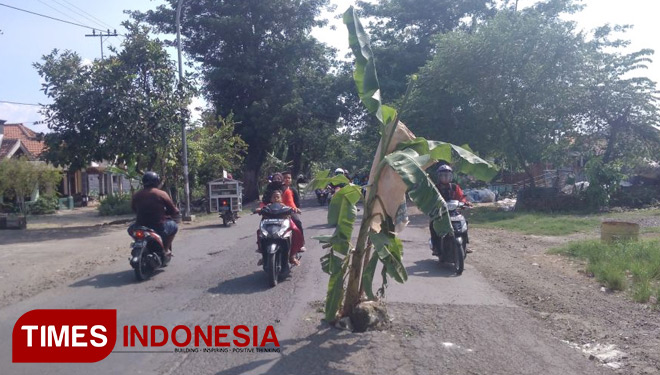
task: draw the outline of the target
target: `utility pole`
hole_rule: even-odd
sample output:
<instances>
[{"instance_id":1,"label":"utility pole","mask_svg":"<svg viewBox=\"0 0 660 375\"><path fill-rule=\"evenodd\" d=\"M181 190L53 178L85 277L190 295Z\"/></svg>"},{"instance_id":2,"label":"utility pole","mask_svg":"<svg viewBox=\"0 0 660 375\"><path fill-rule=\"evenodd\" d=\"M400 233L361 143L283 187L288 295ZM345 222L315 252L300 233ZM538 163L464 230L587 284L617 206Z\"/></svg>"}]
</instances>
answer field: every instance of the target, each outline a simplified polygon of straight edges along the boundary
<instances>
[{"instance_id":1,"label":"utility pole","mask_svg":"<svg viewBox=\"0 0 660 375\"><path fill-rule=\"evenodd\" d=\"M182 143L183 147L182 154L183 164L184 180L185 210L183 216L183 221L192 221L192 217L190 207L189 169L188 166L188 150L187 145L186 124L185 119L182 123ZM175 19L176 23L177 42L178 64L178 76L179 80L178 85L180 90L183 90L183 77L182 66L180 26L181 10L183 0L178 0Z\"/></svg>"},{"instance_id":2,"label":"utility pole","mask_svg":"<svg viewBox=\"0 0 660 375\"><path fill-rule=\"evenodd\" d=\"M102 61L104 59L103 50L103 37L109 37L114 36L114 37L118 36L116 29L111 34L109 28L105 34L101 30L99 34L96 34L96 30L94 28L92 34L87 34L84 36L89 37L98 37L100 38L101 52L101 57Z\"/></svg>"}]
</instances>

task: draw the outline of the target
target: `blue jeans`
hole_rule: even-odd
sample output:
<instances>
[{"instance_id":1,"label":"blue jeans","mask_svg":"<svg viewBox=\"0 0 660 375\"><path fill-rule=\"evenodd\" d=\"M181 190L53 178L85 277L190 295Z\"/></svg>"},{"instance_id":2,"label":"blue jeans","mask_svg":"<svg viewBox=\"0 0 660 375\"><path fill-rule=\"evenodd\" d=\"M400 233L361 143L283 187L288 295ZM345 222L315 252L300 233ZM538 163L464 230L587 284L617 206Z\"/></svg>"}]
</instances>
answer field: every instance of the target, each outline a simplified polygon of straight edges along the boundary
<instances>
[{"instance_id":1,"label":"blue jeans","mask_svg":"<svg viewBox=\"0 0 660 375\"><path fill-rule=\"evenodd\" d=\"M159 236L164 237L169 237L175 235L178 231L178 224L174 220L170 219L166 219L166 221L162 225L158 225L151 227ZM132 228L137 224L132 224L128 229L128 233L132 232Z\"/></svg>"}]
</instances>

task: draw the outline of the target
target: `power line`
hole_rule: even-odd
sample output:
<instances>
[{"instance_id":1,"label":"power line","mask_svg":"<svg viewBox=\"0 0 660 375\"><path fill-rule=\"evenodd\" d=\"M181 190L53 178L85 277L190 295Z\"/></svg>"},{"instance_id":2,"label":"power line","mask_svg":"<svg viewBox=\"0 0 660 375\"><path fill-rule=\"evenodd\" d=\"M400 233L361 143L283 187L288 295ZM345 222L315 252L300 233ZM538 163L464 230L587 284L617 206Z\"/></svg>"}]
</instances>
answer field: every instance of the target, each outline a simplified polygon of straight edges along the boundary
<instances>
[{"instance_id":1,"label":"power line","mask_svg":"<svg viewBox=\"0 0 660 375\"><path fill-rule=\"evenodd\" d=\"M12 6L6 4L0 3L0 6L2 6L16 10L35 15L53 20L85 28L94 30L103 31L103 30L92 27L85 25L68 21L57 18L42 14L23 9Z\"/></svg>"},{"instance_id":2,"label":"power line","mask_svg":"<svg viewBox=\"0 0 660 375\"><path fill-rule=\"evenodd\" d=\"M62 15L65 17L66 17L73 21L80 23L80 20L77 19L50 5L42 0L38 0L39 2L43 4Z\"/></svg>"},{"instance_id":3,"label":"power line","mask_svg":"<svg viewBox=\"0 0 660 375\"><path fill-rule=\"evenodd\" d=\"M103 27L112 28L110 25L104 22L98 18L82 9L77 6L66 0L61 0L75 8L89 17L85 17L84 15L82 16L90 20L96 20L97 25L102 25ZM79 13L77 14L79 14L83 14Z\"/></svg>"},{"instance_id":4,"label":"power line","mask_svg":"<svg viewBox=\"0 0 660 375\"><path fill-rule=\"evenodd\" d=\"M44 106L40 104L26 103L17 102L0 100L0 103L5 104L23 105L28 106L37 106L41 107Z\"/></svg>"}]
</instances>

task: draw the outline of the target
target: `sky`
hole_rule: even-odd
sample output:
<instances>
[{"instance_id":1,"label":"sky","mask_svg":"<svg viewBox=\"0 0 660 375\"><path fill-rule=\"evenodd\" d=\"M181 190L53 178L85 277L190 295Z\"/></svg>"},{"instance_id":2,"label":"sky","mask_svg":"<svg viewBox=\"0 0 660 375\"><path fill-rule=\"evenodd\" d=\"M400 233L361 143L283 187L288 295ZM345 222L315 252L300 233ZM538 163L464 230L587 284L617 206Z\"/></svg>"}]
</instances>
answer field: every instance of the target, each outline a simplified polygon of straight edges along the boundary
<instances>
[{"instance_id":1,"label":"sky","mask_svg":"<svg viewBox=\"0 0 660 375\"><path fill-rule=\"evenodd\" d=\"M13 123L21 122L36 131L48 131L46 125L34 123L43 119L39 112L39 106L6 103L46 104L50 102L41 90L41 79L33 65L54 49L76 51L82 58L90 61L101 57L100 38L84 36L92 33L90 29L56 21L2 6L6 5L99 29L116 31L120 34L125 31L120 23L128 18L124 10L149 10L165 2L160 0L0 0L0 119ZM653 0L583 0L587 8L573 17L581 29L589 30L606 23L617 24L629 24L635 27L625 35L632 42L630 49L652 48L660 55L660 26L652 6ZM350 0L330 0L338 8L327 15L335 29L329 27L312 32L318 39L339 49L342 57L347 50L347 33L340 20L334 18L355 2ZM660 81L660 57L656 57L656 61L651 64L646 75L656 81ZM108 46L118 47L121 42L121 37L104 38L104 54L109 55ZM519 0L520 9L533 4L536 0ZM193 103L194 107L204 106L204 101L200 97ZM176 50L170 49L171 58L176 61Z\"/></svg>"}]
</instances>

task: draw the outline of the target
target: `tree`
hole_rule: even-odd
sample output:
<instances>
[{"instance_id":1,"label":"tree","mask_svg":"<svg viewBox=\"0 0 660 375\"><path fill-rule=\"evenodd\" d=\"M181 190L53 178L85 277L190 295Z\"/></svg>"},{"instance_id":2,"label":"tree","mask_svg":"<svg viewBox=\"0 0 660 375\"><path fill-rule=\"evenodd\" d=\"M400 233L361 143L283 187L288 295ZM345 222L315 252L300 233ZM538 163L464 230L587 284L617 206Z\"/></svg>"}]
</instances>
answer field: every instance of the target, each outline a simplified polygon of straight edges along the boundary
<instances>
[{"instance_id":1,"label":"tree","mask_svg":"<svg viewBox=\"0 0 660 375\"><path fill-rule=\"evenodd\" d=\"M62 178L61 171L42 162L36 162L22 158L18 159L10 159L0 160L0 197L6 197L15 199L21 213L27 213L27 207L25 203L25 198L30 196L37 188L40 191L53 191Z\"/></svg>"},{"instance_id":2,"label":"tree","mask_svg":"<svg viewBox=\"0 0 660 375\"><path fill-rule=\"evenodd\" d=\"M235 124L231 115L227 118L217 118L214 113L207 111L202 114L201 125L191 130L189 140L189 160L192 188L203 188L209 182L222 176L223 171L234 172L240 165L248 146L238 135L234 134Z\"/></svg>"},{"instance_id":3,"label":"tree","mask_svg":"<svg viewBox=\"0 0 660 375\"><path fill-rule=\"evenodd\" d=\"M43 62L34 64L44 80L43 92L54 101L45 110L46 121L52 132L46 135L47 150L44 157L57 165L66 165L73 169L86 167L92 161L108 160L117 164L136 163L138 170L164 170L167 163L178 158L176 151L179 128L188 115L184 109L190 101L191 91L186 84L177 90L176 70L162 43L149 37L150 29L138 23L123 23L129 31L120 51L105 60L96 60L91 64L85 64L76 53L68 51L61 53L57 50L43 57Z\"/></svg>"},{"instance_id":4,"label":"tree","mask_svg":"<svg viewBox=\"0 0 660 375\"><path fill-rule=\"evenodd\" d=\"M503 9L492 19L477 26L473 32L458 31L438 36L435 56L420 72L421 83L411 99L411 110L405 120L413 124L422 124L412 129L424 134L455 133L459 137L450 139L463 143L469 141L483 152L502 159L513 169L524 169L531 178L531 163L549 159L558 160L564 156L570 140L576 138L575 127L581 119L581 103L577 100L582 94L581 77L586 47L583 35L576 33L574 24L560 19L562 13L575 11L568 1L556 0L519 11ZM447 97L448 92L454 99L448 111L438 112L430 108L441 108L447 104L438 101Z\"/></svg>"},{"instance_id":5,"label":"tree","mask_svg":"<svg viewBox=\"0 0 660 375\"><path fill-rule=\"evenodd\" d=\"M182 10L182 28L184 50L200 64L207 97L221 117L226 117L232 112L236 121L242 124L236 130L249 147L242 173L246 199L255 199L258 194L258 178L260 169L268 153L272 151L290 125L295 127L303 121L313 127L328 123L328 116L324 110L319 117L314 113L298 113L303 106L299 105L302 89L321 94L326 87L322 81L299 79L309 67L321 67L327 53L310 34L311 28L324 24L317 19L323 6L327 4L327 0L308 0L304 1L284 0L263 1L259 0L241 0L215 1L189 0L184 3ZM160 6L157 10L133 14L134 18L146 20L166 33L175 33L174 12L177 0L169 0L169 6ZM298 145L293 143L293 155L299 154ZM302 88L303 83L313 83L313 86Z\"/></svg>"},{"instance_id":6,"label":"tree","mask_svg":"<svg viewBox=\"0 0 660 375\"><path fill-rule=\"evenodd\" d=\"M333 234L317 238L329 252L321 258L323 270L330 275L326 300L326 320L334 321L342 304L341 316L350 316L360 301L363 292L370 301L376 299L372 284L378 263L382 263L383 291L389 276L402 283L408 278L402 262L403 244L395 235L405 227L407 220L405 212L406 194L412 199L420 210L429 216L437 233L444 234L453 233L446 204L425 170L437 160L456 161L457 170L468 172L479 178L489 180L496 172L489 163L477 157L467 149L443 142L436 142L414 137L398 119L397 111L390 107L383 105L378 94L380 90L375 64L368 37L352 6L344 15L344 21L349 31L349 44L355 56L355 81L360 99L369 112L377 118L381 125L381 137L373 161L363 216L355 246L351 242L353 227L357 214L356 204L362 197L360 187L349 184L335 193L328 209L328 224L336 228ZM322 187L329 183L349 183L343 175L327 178L327 173L315 179L313 186Z\"/></svg>"},{"instance_id":7,"label":"tree","mask_svg":"<svg viewBox=\"0 0 660 375\"><path fill-rule=\"evenodd\" d=\"M358 2L365 16L376 18L369 26L372 34L373 48L382 78L381 86L386 94L384 98L385 102L392 102L403 97L409 76L416 73L432 57L435 47L434 36L459 29L468 30L479 22L492 17L496 13L495 1L491 0L380 0L376 3L362 1Z\"/></svg>"},{"instance_id":8,"label":"tree","mask_svg":"<svg viewBox=\"0 0 660 375\"><path fill-rule=\"evenodd\" d=\"M593 39L589 44L587 64L584 65L584 85L587 89L584 97L580 102L586 108L579 146L590 150L603 149L602 163L607 164L617 160L631 166L649 158L657 158L660 142L660 135L654 127L660 123L656 83L649 79L640 75L640 71L647 68L647 64L651 63L652 50L644 49L630 53L621 53L620 49L629 45L629 41L618 39L612 39L617 32L625 32L628 27L606 25L595 30Z\"/></svg>"}]
</instances>

